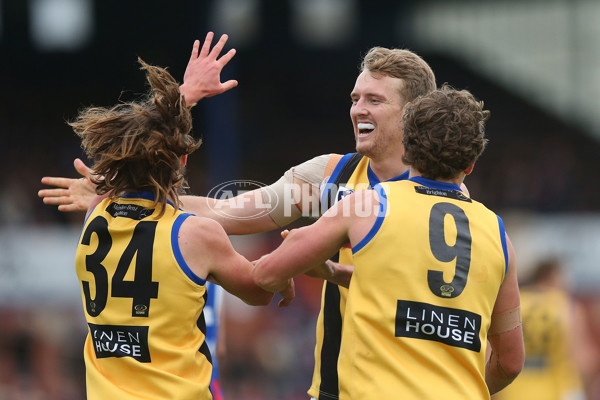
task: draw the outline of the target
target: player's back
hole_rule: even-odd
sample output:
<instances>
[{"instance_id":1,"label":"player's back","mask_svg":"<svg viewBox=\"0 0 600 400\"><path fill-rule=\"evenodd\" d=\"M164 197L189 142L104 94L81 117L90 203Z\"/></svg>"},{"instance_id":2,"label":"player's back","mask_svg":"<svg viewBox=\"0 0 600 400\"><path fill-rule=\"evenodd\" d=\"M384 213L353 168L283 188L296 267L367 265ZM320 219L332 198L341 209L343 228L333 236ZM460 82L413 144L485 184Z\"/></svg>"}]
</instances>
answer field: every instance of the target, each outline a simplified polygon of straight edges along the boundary
<instances>
[{"instance_id":1,"label":"player's back","mask_svg":"<svg viewBox=\"0 0 600 400\"><path fill-rule=\"evenodd\" d=\"M353 247L355 269L349 290L339 364L340 399L415 399L441 398L449 400L486 399L490 396L484 378L486 338L497 293L504 277L507 265L504 230L499 218L481 204L471 200L460 193L457 185L441 184L420 178L417 183L410 181L384 183L388 215L379 219L365 239Z\"/></svg>"},{"instance_id":2,"label":"player's back","mask_svg":"<svg viewBox=\"0 0 600 400\"><path fill-rule=\"evenodd\" d=\"M88 399L161 399L170 398L199 400L213 398L208 390L211 374L211 358L205 340L205 325L202 313L206 295L205 281L191 271L181 256L178 243L178 229L188 215L168 204L163 215L157 219L153 218L160 212L160 206L153 210L151 193L143 192L113 201L106 199L97 206L86 221L76 255L77 276L81 282L83 303L89 330L84 352L86 362Z\"/></svg>"}]
</instances>

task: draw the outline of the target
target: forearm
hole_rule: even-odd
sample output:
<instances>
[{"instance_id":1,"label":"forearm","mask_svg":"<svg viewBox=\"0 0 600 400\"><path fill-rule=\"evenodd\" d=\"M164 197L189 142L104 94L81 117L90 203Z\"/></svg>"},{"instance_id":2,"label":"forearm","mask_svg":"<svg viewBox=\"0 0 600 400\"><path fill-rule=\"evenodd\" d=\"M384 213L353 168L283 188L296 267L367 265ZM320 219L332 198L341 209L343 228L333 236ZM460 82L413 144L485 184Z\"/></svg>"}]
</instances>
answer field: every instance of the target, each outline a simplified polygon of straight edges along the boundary
<instances>
[{"instance_id":1,"label":"forearm","mask_svg":"<svg viewBox=\"0 0 600 400\"><path fill-rule=\"evenodd\" d=\"M337 221L326 221L322 218L313 225L293 230L287 235L283 243L270 254L261 258L256 264L253 272L254 280L260 287L270 291L280 291L288 284L289 279L312 270L325 267L330 268L325 263L342 245L348 239L344 235L333 230L339 229L343 232L343 224L336 224ZM335 276L333 272L320 272L324 275Z\"/></svg>"},{"instance_id":2,"label":"forearm","mask_svg":"<svg viewBox=\"0 0 600 400\"><path fill-rule=\"evenodd\" d=\"M278 293L283 291L289 286L293 279L288 277L287 279L283 279L265 280L256 282L256 284L264 290L270 293Z\"/></svg>"},{"instance_id":3,"label":"forearm","mask_svg":"<svg viewBox=\"0 0 600 400\"><path fill-rule=\"evenodd\" d=\"M516 377L518 375L510 374L501 366L499 357L492 352L490 358L486 364L485 380L489 391L491 395L492 395L500 391L510 384Z\"/></svg>"},{"instance_id":4,"label":"forearm","mask_svg":"<svg viewBox=\"0 0 600 400\"><path fill-rule=\"evenodd\" d=\"M217 219L212 217L214 213L213 210L218 200L212 198L199 196L186 195L179 197L182 205L182 209L187 212L192 213L198 216L201 216L213 219Z\"/></svg>"},{"instance_id":5,"label":"forearm","mask_svg":"<svg viewBox=\"0 0 600 400\"><path fill-rule=\"evenodd\" d=\"M491 395L501 390L512 382L520 374L524 361L524 348L522 332L522 328L520 324L512 330L489 336L488 334L488 340L492 350L488 361L486 364L486 372L485 379Z\"/></svg>"}]
</instances>

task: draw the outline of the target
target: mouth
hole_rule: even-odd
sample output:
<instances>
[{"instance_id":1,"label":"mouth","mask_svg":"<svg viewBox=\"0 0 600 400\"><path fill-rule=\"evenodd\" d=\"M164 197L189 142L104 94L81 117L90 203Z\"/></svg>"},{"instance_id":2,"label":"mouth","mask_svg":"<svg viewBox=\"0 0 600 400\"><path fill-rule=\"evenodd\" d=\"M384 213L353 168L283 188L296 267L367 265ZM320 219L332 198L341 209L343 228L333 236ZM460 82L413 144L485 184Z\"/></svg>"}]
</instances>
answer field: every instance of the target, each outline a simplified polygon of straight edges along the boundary
<instances>
[{"instance_id":1,"label":"mouth","mask_svg":"<svg viewBox=\"0 0 600 400\"><path fill-rule=\"evenodd\" d=\"M373 124L369 123L359 123L357 124L358 134L358 138L364 138L368 136L374 131L375 127Z\"/></svg>"}]
</instances>

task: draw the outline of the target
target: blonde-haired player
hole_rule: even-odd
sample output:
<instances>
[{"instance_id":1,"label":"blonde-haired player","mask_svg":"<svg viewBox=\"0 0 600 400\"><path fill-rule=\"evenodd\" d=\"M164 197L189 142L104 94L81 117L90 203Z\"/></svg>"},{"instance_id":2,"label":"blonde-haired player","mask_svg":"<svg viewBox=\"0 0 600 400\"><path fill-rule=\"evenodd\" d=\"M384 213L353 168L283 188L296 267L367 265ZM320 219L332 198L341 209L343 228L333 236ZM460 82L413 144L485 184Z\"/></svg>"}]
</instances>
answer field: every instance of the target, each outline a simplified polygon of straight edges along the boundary
<instances>
[{"instance_id":1,"label":"blonde-haired player","mask_svg":"<svg viewBox=\"0 0 600 400\"><path fill-rule=\"evenodd\" d=\"M410 400L435 399L460 400L488 399L511 382L522 369L524 355L514 251L499 217L483 205L464 195L459 186L485 147L484 126L488 113L470 93L444 87L416 100L406 108L404 119L404 162L411 166L409 180L383 183L372 190L357 192L340 201L311 226L291 231L279 248L259 261L254 270L255 281L266 290L284 291L292 278L321 265L342 245L349 243L353 252L354 268L347 299L340 354L338 364L340 399L382 400L400 398ZM491 346L491 355L486 365L486 348L488 340Z\"/></svg>"}]
</instances>

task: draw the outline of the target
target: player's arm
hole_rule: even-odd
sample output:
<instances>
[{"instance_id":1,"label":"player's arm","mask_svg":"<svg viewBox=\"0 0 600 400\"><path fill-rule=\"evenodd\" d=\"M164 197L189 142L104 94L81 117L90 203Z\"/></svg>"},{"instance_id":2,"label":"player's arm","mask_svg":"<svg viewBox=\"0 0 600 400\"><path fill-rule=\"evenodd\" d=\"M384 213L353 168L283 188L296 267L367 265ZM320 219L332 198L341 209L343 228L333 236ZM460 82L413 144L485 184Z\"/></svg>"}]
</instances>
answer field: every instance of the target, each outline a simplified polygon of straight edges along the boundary
<instances>
[{"instance_id":1,"label":"player's arm","mask_svg":"<svg viewBox=\"0 0 600 400\"><path fill-rule=\"evenodd\" d=\"M274 294L264 290L255 284L252 274L253 265L244 257L235 251L224 230L217 222L210 219L199 217L188 217L181 226L178 239L182 257L193 272L200 277L211 281L221 286L230 293L238 297L248 304L253 305L267 305L271 300Z\"/></svg>"},{"instance_id":2,"label":"player's arm","mask_svg":"<svg viewBox=\"0 0 600 400\"><path fill-rule=\"evenodd\" d=\"M290 169L276 182L268 186L241 194L235 197L219 199L199 196L181 196L182 208L188 212L218 221L229 235L250 234L272 230L286 225L305 215L318 215L319 207L319 187L329 162L335 155L328 154L316 157ZM86 211L95 194L95 186L89 179L90 169L78 158L74 163L78 172L83 175L82 179L43 177L42 183L59 187L55 189L40 190L38 194L46 204L58 205L60 211Z\"/></svg>"},{"instance_id":3,"label":"player's arm","mask_svg":"<svg viewBox=\"0 0 600 400\"><path fill-rule=\"evenodd\" d=\"M229 235L237 235L257 233L272 230L279 227L269 215L269 204L264 202L262 192L259 188L231 198L218 199L208 197L187 195L179 197L182 203L182 207L185 211L214 220L221 224L225 230Z\"/></svg>"},{"instance_id":4,"label":"player's arm","mask_svg":"<svg viewBox=\"0 0 600 400\"><path fill-rule=\"evenodd\" d=\"M318 266L305 272L305 275L314 278L326 280L339 286L342 286L348 288L354 269L354 265L341 264L327 259L325 262ZM285 230L280 233L284 240L289 234L289 230Z\"/></svg>"},{"instance_id":5,"label":"player's arm","mask_svg":"<svg viewBox=\"0 0 600 400\"><path fill-rule=\"evenodd\" d=\"M356 217L355 210L360 209L366 198L374 198L376 191L359 191L341 200L331 208L316 222L312 225L291 231L282 244L270 254L260 259L255 266L254 277L258 285L269 291L280 291L287 283L290 278L307 272L321 266L345 244L349 242L356 243L365 236L373 224L375 216Z\"/></svg>"},{"instance_id":6,"label":"player's arm","mask_svg":"<svg viewBox=\"0 0 600 400\"><path fill-rule=\"evenodd\" d=\"M498 392L512 382L519 374L523 366L525 356L520 311L520 301L515 259L515 254L512 244L506 234L509 262L507 274L500 288L492 315L491 325L488 334L488 340L491 347L491 354L486 365L486 382L491 394Z\"/></svg>"},{"instance_id":7,"label":"player's arm","mask_svg":"<svg viewBox=\"0 0 600 400\"><path fill-rule=\"evenodd\" d=\"M328 163L338 155L327 154L316 157L287 170L282 177L273 184L241 194L232 198L224 198L220 199L195 196L181 196L183 209L189 212L216 220L224 227L227 234L234 235L249 234L273 230L285 226L303 216L319 216L320 206L319 187L327 170Z\"/></svg>"}]
</instances>

